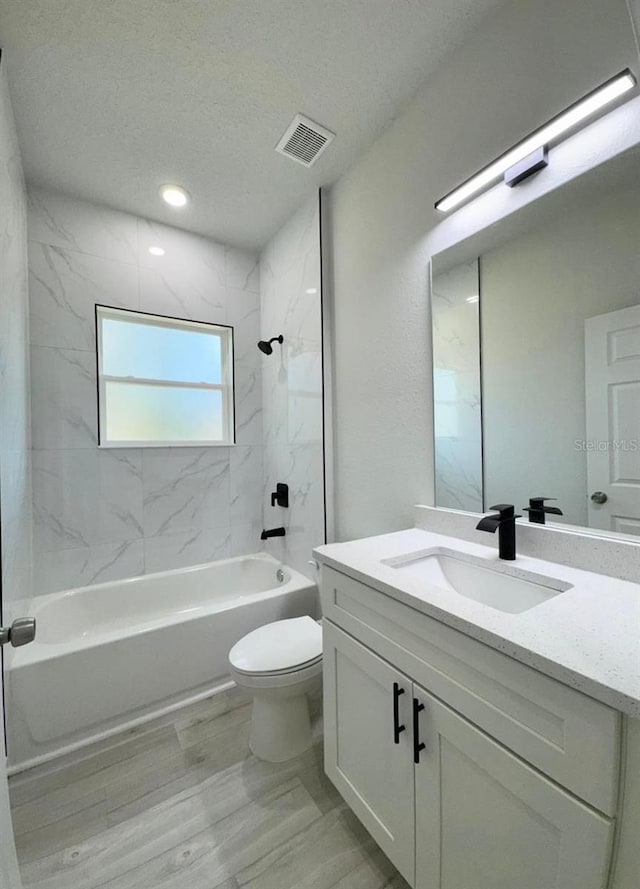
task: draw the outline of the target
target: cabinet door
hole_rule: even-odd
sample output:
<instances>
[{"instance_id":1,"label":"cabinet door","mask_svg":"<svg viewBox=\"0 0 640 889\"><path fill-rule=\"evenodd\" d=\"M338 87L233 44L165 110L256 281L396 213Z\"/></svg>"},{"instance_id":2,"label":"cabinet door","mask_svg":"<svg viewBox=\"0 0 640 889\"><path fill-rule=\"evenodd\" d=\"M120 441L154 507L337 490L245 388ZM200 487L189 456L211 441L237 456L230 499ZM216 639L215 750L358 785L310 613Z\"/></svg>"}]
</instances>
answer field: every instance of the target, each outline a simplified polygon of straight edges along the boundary
<instances>
[{"instance_id":1,"label":"cabinet door","mask_svg":"<svg viewBox=\"0 0 640 889\"><path fill-rule=\"evenodd\" d=\"M605 889L611 847L612 823L540 774L414 683L413 695L425 707L418 715L420 742L425 744L415 769L416 813L416 889Z\"/></svg>"},{"instance_id":2,"label":"cabinet door","mask_svg":"<svg viewBox=\"0 0 640 889\"><path fill-rule=\"evenodd\" d=\"M414 771L411 750L411 680L326 620L323 627L325 770L346 801L402 875L413 885L415 871ZM394 732L394 683L397 691L397 727L406 727L398 733Z\"/></svg>"}]
</instances>

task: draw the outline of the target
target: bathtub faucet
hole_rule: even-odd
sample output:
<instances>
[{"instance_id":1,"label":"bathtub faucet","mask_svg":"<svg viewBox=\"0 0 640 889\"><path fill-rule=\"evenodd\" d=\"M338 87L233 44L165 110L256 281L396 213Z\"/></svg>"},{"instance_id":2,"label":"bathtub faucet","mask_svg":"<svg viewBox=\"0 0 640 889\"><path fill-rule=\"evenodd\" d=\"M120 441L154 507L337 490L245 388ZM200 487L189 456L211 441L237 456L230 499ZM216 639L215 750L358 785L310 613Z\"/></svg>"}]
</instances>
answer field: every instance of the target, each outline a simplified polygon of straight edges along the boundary
<instances>
[{"instance_id":1,"label":"bathtub faucet","mask_svg":"<svg viewBox=\"0 0 640 889\"><path fill-rule=\"evenodd\" d=\"M261 540L265 540L274 537L283 537L286 533L286 528L282 527L272 529L268 530L264 529L261 534Z\"/></svg>"}]
</instances>

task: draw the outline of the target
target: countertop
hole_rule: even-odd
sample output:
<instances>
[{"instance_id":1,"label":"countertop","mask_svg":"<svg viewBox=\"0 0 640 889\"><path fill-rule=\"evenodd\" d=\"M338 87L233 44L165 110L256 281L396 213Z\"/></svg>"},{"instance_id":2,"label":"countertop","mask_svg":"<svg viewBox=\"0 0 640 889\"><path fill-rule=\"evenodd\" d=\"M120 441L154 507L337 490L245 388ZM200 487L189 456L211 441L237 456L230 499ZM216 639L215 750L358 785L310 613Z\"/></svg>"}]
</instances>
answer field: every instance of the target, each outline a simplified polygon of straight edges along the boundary
<instances>
[{"instance_id":1,"label":"countertop","mask_svg":"<svg viewBox=\"0 0 640 889\"><path fill-rule=\"evenodd\" d=\"M419 529L412 529L379 536L322 546L314 550L315 557L321 562L509 656L634 718L640 718L640 584L625 581L526 556L518 556L514 562L501 563L494 548ZM489 568L496 564L548 576L572 584L572 588L527 611L517 614L505 613L449 590L444 590L408 573L386 565L381 561L433 547L443 547L486 559Z\"/></svg>"}]
</instances>

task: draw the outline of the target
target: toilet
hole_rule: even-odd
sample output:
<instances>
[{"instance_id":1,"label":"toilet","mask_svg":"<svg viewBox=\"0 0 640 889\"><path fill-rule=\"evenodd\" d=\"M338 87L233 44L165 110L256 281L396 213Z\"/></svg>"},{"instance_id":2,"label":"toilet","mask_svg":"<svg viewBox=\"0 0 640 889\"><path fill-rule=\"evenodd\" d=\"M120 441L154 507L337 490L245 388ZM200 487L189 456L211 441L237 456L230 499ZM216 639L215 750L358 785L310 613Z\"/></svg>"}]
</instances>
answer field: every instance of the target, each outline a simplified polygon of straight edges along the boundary
<instances>
[{"instance_id":1,"label":"toilet","mask_svg":"<svg viewBox=\"0 0 640 889\"><path fill-rule=\"evenodd\" d=\"M250 749L257 758L271 762L283 762L300 754L311 746L311 728L307 695L321 687L322 665L322 630L320 624L308 616L269 623L249 633L233 646L229 654L230 673L237 685L250 691L253 696Z\"/></svg>"}]
</instances>

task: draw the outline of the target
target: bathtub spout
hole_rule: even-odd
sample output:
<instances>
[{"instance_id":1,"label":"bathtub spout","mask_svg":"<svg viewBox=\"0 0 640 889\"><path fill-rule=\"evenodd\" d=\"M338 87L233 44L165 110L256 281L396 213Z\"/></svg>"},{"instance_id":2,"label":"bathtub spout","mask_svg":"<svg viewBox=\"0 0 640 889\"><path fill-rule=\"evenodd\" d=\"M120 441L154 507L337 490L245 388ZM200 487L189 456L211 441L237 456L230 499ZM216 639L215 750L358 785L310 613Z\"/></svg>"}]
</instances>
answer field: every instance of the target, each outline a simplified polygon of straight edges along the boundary
<instances>
[{"instance_id":1,"label":"bathtub spout","mask_svg":"<svg viewBox=\"0 0 640 889\"><path fill-rule=\"evenodd\" d=\"M283 527L279 527L274 529L269 530L263 529L261 536L261 540L263 541L269 538L276 537L283 537L286 533L286 529Z\"/></svg>"}]
</instances>

